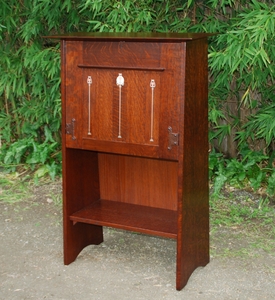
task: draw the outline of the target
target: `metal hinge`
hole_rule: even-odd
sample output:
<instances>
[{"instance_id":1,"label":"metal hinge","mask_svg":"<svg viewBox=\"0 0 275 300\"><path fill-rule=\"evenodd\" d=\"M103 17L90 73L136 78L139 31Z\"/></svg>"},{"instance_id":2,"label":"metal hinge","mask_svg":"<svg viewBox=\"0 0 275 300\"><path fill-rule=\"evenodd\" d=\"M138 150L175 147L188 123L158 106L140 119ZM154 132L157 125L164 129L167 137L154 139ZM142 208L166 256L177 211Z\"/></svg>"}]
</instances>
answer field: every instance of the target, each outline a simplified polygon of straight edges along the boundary
<instances>
[{"instance_id":1,"label":"metal hinge","mask_svg":"<svg viewBox=\"0 0 275 300\"><path fill-rule=\"evenodd\" d=\"M71 123L66 123L66 127L65 130L66 134L70 135L72 136L72 140L76 140L76 137L74 135L75 125L75 121L77 121L73 118L71 121Z\"/></svg>"},{"instance_id":2,"label":"metal hinge","mask_svg":"<svg viewBox=\"0 0 275 300\"><path fill-rule=\"evenodd\" d=\"M174 146L175 146L179 144L179 133L174 133L172 132L172 128L170 125L168 128L169 139L168 142L168 150L171 150L173 145Z\"/></svg>"}]
</instances>

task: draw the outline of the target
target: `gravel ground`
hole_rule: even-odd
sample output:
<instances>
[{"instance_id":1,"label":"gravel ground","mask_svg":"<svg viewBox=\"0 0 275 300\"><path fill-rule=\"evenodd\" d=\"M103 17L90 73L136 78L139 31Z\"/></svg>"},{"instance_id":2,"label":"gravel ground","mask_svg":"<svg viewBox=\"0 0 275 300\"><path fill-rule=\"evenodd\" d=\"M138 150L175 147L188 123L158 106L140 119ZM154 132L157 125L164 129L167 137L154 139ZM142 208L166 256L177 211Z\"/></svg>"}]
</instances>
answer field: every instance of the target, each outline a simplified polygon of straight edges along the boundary
<instances>
[{"instance_id":1,"label":"gravel ground","mask_svg":"<svg viewBox=\"0 0 275 300\"><path fill-rule=\"evenodd\" d=\"M212 253L211 261L206 267L197 269L192 275L186 287L181 291L175 291L175 252L176 244L174 240L160 238L105 228L104 233L105 242L98 246L89 246L83 250L75 262L67 266L63 266L62 243L62 219L60 206L55 205L49 197L36 191L30 200L14 204L8 204L0 201L0 299L67 299L118 300L125 299L186 299L218 300L237 299L275 299L275 254L269 254L263 251L257 251L257 255L236 256L232 255L217 255L219 247L223 247L228 243L232 252L238 247L238 243L234 244L234 233L229 230L222 233L222 240L218 238L219 233L214 233L211 244Z\"/></svg>"}]
</instances>

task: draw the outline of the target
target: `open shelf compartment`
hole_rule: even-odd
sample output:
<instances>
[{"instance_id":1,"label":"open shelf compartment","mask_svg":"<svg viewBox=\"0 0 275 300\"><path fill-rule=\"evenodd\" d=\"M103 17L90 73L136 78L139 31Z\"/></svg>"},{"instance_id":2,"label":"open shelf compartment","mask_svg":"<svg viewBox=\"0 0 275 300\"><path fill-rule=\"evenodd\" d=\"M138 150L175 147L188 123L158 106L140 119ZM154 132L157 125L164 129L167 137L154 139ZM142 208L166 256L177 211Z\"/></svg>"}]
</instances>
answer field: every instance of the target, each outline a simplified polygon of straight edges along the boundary
<instances>
[{"instance_id":1,"label":"open shelf compartment","mask_svg":"<svg viewBox=\"0 0 275 300\"><path fill-rule=\"evenodd\" d=\"M101 200L96 201L90 205L78 211L70 216L70 220L77 224L77 222L110 227L138 232L148 234L171 238L177 238L177 212L172 210L149 207L133 204L100 199Z\"/></svg>"}]
</instances>

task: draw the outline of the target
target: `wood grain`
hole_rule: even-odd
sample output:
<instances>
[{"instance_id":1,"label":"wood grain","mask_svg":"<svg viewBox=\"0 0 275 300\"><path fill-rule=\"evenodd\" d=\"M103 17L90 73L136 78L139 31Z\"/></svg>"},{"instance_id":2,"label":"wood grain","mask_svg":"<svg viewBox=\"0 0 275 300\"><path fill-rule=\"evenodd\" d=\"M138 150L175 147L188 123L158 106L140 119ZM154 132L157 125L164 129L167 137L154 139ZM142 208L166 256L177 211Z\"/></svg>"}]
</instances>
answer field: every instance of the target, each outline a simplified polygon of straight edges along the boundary
<instances>
[{"instance_id":1,"label":"wood grain","mask_svg":"<svg viewBox=\"0 0 275 300\"><path fill-rule=\"evenodd\" d=\"M99 158L100 194L102 199L141 205L172 210L177 210L177 191L178 181L177 172L178 166L177 162L143 158L128 156L106 154L100 153Z\"/></svg>"},{"instance_id":2,"label":"wood grain","mask_svg":"<svg viewBox=\"0 0 275 300\"><path fill-rule=\"evenodd\" d=\"M105 200L100 200L70 216L70 219L76 223L79 222L104 226L127 230L164 237L173 238L177 238L177 215L175 211L153 208L145 206L129 204L130 203L121 203Z\"/></svg>"},{"instance_id":3,"label":"wood grain","mask_svg":"<svg viewBox=\"0 0 275 300\"><path fill-rule=\"evenodd\" d=\"M54 38L61 38L62 74L62 102L63 208L64 230L64 261L67 265L74 260L83 248L90 244L100 244L103 240L102 225L177 239L176 289L180 290L185 286L191 274L197 267L206 265L209 261L209 216L208 163L208 109L207 38L210 34L138 33L95 33L81 34L59 35ZM118 109L119 91L115 80L120 72L124 76L125 84L122 88L121 140L118 137ZM153 78L157 84L155 90L153 142L150 141L151 115L151 95L150 82ZM75 140L64 130L66 125L72 118L76 119ZM178 143L168 150L169 141L168 126L179 136ZM91 111L88 110L88 91L87 76L92 76L91 95ZM90 125L91 135L87 134Z\"/></svg>"}]
</instances>

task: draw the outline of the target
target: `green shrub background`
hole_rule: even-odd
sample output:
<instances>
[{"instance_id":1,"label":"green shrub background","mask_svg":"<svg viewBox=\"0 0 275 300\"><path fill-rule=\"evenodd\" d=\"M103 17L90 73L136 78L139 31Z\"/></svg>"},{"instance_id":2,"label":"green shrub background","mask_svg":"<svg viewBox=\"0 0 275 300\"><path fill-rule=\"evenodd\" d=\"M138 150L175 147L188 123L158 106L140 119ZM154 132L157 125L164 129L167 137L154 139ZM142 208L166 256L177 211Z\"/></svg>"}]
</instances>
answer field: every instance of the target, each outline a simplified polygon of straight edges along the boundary
<instances>
[{"instance_id":1,"label":"green shrub background","mask_svg":"<svg viewBox=\"0 0 275 300\"><path fill-rule=\"evenodd\" d=\"M49 175L53 178L61 172L60 133L61 110L60 105L60 51L58 42L42 36L71 32L89 31L130 32L209 32L218 34L209 39L209 123L210 129L209 140L211 146L209 176L213 183L216 194L227 183L237 185L248 185L257 190L264 187L269 194L273 195L275 190L274 153L275 119L275 87L274 83L275 67L275 10L274 1L250 1L218 0L197 1L161 0L157 1L147 0L132 1L96 0L29 0L11 1L0 0L0 143L0 167L2 171L31 170L37 178Z\"/></svg>"}]
</instances>

